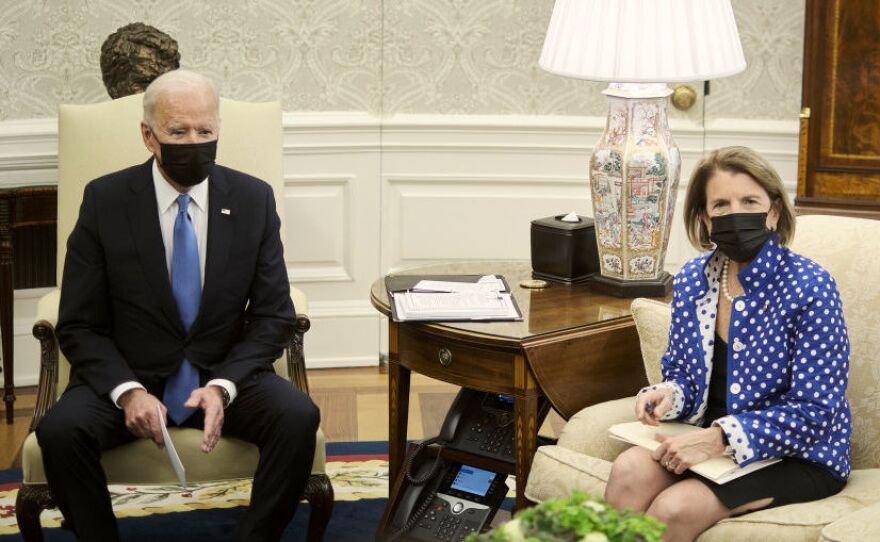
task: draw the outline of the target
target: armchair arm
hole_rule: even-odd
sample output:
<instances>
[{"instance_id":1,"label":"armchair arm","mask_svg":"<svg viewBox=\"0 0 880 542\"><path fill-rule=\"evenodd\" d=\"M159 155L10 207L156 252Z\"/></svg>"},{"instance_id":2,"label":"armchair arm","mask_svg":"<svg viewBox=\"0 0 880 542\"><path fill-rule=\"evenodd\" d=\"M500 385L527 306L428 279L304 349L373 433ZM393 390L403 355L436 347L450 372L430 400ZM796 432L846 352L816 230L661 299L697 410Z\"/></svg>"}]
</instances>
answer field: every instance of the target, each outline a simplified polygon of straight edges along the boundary
<instances>
[{"instance_id":1,"label":"armchair arm","mask_svg":"<svg viewBox=\"0 0 880 542\"><path fill-rule=\"evenodd\" d=\"M54 328L57 324L61 293L59 287L40 297L37 307L36 321L45 321Z\"/></svg>"},{"instance_id":2,"label":"armchair arm","mask_svg":"<svg viewBox=\"0 0 880 542\"><path fill-rule=\"evenodd\" d=\"M43 416L56 401L57 393L59 362L59 349L55 332L55 326L58 316L58 307L60 300L60 289L56 289L40 298L37 308L37 320L33 327L32 333L40 342L40 372L37 395L34 411L34 415L30 427L30 431L35 430Z\"/></svg>"},{"instance_id":3,"label":"armchair arm","mask_svg":"<svg viewBox=\"0 0 880 542\"><path fill-rule=\"evenodd\" d=\"M310 320L306 314L296 314L296 322L290 336L288 346L286 349L288 374L291 382L299 389L309 395L309 388L304 360L303 339L304 333L310 329Z\"/></svg>"},{"instance_id":4,"label":"armchair arm","mask_svg":"<svg viewBox=\"0 0 880 542\"><path fill-rule=\"evenodd\" d=\"M295 324L290 336L286 350L288 377L295 387L308 394L309 390L304 358L303 341L304 335L310 328L310 320L307 315L308 307L307 299L304 293L291 285L290 294L297 312Z\"/></svg>"},{"instance_id":5,"label":"armchair arm","mask_svg":"<svg viewBox=\"0 0 880 542\"><path fill-rule=\"evenodd\" d=\"M819 538L820 542L852 542L868 540L877 540L880 535L880 525L877 521L878 514L880 514L880 503L875 503L848 514L824 527Z\"/></svg>"},{"instance_id":6,"label":"armchair arm","mask_svg":"<svg viewBox=\"0 0 880 542\"><path fill-rule=\"evenodd\" d=\"M635 421L634 407L635 397L629 397L596 404L586 408L574 415L564 427L559 438L558 445L589 456L613 462L619 453L630 447L629 444L610 438L607 428L618 423Z\"/></svg>"}]
</instances>

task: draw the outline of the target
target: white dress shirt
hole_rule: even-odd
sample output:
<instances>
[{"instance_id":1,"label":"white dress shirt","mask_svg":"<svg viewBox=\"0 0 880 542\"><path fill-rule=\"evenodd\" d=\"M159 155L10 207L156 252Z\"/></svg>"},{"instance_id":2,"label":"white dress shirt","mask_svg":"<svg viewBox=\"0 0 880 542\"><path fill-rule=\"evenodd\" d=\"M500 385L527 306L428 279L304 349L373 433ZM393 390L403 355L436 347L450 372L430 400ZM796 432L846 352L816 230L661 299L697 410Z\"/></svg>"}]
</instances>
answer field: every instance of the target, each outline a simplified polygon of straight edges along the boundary
<instances>
[{"instance_id":1,"label":"white dress shirt","mask_svg":"<svg viewBox=\"0 0 880 542\"><path fill-rule=\"evenodd\" d=\"M167 270L170 278L173 255L174 226L178 212L177 198L180 194L162 176L155 159L152 164L152 173L158 208L160 227L165 250ZM199 256L201 285L204 286L208 222L208 178L206 180L192 187L188 193L191 199L188 210L196 234ZM143 385L135 381L127 381L114 388L110 393L111 399L118 408L118 399L127 391L138 388L145 389ZM205 384L220 386L228 392L230 399L230 405L237 393L237 388L232 381L225 379L214 379Z\"/></svg>"}]
</instances>

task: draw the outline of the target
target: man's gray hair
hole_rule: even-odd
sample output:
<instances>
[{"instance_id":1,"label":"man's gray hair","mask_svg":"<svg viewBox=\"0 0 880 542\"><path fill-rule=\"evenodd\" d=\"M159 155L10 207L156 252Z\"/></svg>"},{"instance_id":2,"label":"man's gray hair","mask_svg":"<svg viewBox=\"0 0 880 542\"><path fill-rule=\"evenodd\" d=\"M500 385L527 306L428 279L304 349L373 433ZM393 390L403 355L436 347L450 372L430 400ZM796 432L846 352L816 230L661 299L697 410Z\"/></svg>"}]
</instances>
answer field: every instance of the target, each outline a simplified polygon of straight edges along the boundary
<instances>
[{"instance_id":1,"label":"man's gray hair","mask_svg":"<svg viewBox=\"0 0 880 542\"><path fill-rule=\"evenodd\" d=\"M165 73L153 80L146 89L143 98L143 115L145 123L152 127L154 119L156 107L162 95L170 91L191 89L200 87L210 89L215 101L218 121L219 119L219 97L212 81L208 78L196 72L183 69L176 69Z\"/></svg>"}]
</instances>

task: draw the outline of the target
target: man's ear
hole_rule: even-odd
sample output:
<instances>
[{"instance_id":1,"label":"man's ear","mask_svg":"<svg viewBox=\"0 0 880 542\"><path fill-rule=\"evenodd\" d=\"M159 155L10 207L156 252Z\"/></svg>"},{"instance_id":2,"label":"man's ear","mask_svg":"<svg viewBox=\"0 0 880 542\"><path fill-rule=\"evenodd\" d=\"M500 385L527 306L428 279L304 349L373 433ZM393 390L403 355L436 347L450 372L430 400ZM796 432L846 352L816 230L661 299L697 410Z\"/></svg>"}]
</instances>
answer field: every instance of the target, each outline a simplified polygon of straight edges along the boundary
<instances>
[{"instance_id":1,"label":"man's ear","mask_svg":"<svg viewBox=\"0 0 880 542\"><path fill-rule=\"evenodd\" d=\"M143 141L145 146L151 153L155 155L158 153L158 149L154 148L157 146L157 142L153 134L152 130L146 122L141 121L140 127Z\"/></svg>"}]
</instances>

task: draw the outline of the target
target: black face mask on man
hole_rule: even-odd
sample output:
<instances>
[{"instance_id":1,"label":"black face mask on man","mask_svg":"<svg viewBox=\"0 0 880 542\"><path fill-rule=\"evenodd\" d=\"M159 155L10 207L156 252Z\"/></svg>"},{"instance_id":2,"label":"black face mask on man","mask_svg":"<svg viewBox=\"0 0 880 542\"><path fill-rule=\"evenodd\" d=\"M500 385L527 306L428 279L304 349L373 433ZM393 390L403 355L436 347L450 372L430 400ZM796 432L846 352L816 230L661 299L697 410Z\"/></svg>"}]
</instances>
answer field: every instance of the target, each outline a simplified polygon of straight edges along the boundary
<instances>
[{"instance_id":1,"label":"black face mask on man","mask_svg":"<svg viewBox=\"0 0 880 542\"><path fill-rule=\"evenodd\" d=\"M752 260L760 251L772 232L766 228L767 212L762 213L736 213L719 216L711 217L711 229L710 240L716 244L718 249L734 261L740 263Z\"/></svg>"},{"instance_id":2,"label":"black face mask on man","mask_svg":"<svg viewBox=\"0 0 880 542\"><path fill-rule=\"evenodd\" d=\"M162 157L159 163L164 171L174 181L180 185L190 187L200 183L212 172L216 156L217 140L207 142L190 144L170 144L159 142Z\"/></svg>"}]
</instances>

